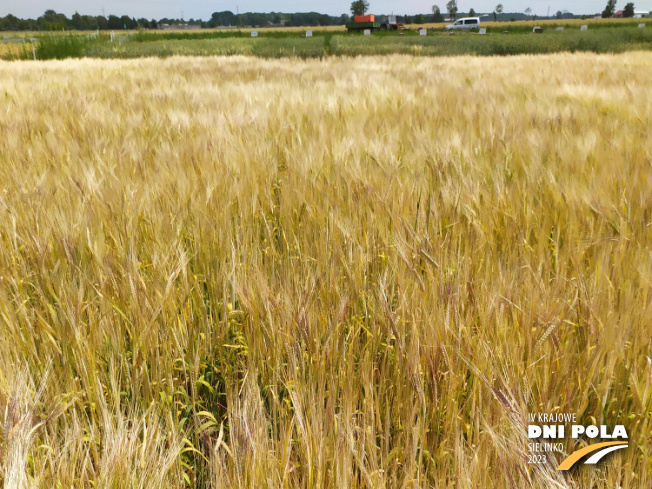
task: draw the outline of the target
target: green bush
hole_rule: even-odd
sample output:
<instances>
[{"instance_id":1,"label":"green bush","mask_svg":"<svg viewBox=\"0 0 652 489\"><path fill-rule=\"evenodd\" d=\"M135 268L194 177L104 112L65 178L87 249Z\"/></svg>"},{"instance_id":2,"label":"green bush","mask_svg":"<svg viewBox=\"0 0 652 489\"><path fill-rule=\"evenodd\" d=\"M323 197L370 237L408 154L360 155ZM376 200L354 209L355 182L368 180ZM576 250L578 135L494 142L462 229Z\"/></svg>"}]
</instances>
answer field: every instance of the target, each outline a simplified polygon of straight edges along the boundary
<instances>
[{"instance_id":1,"label":"green bush","mask_svg":"<svg viewBox=\"0 0 652 489\"><path fill-rule=\"evenodd\" d=\"M75 35L51 35L40 37L37 46L36 50L37 60L74 58L83 56L84 50L89 42L87 38Z\"/></svg>"}]
</instances>

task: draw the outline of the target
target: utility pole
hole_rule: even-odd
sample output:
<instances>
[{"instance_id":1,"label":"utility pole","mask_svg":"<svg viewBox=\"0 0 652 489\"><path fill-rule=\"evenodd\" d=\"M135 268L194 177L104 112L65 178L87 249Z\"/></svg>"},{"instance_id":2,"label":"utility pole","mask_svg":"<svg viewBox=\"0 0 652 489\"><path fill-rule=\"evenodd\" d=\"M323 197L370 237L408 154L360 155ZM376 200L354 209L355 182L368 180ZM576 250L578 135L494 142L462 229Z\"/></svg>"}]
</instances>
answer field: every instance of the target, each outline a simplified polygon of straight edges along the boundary
<instances>
[{"instance_id":1,"label":"utility pole","mask_svg":"<svg viewBox=\"0 0 652 489\"><path fill-rule=\"evenodd\" d=\"M103 17L107 17L105 15L105 9L103 6L102 9Z\"/></svg>"}]
</instances>

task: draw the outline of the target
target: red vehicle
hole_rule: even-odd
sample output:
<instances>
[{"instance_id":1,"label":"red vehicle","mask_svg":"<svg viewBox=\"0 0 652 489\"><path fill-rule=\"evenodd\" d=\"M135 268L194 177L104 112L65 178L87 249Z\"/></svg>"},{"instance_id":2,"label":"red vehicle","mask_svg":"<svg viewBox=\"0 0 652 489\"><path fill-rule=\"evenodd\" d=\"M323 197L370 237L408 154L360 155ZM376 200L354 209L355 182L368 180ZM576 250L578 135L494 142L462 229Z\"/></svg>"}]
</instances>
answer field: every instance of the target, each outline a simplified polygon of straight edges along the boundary
<instances>
[{"instance_id":1,"label":"red vehicle","mask_svg":"<svg viewBox=\"0 0 652 489\"><path fill-rule=\"evenodd\" d=\"M397 22L395 15L387 16L381 16L380 20L377 20L375 15L365 15L363 16L355 16L353 21L346 25L347 30L351 32L369 29L370 30L394 30L405 29L404 24Z\"/></svg>"}]
</instances>

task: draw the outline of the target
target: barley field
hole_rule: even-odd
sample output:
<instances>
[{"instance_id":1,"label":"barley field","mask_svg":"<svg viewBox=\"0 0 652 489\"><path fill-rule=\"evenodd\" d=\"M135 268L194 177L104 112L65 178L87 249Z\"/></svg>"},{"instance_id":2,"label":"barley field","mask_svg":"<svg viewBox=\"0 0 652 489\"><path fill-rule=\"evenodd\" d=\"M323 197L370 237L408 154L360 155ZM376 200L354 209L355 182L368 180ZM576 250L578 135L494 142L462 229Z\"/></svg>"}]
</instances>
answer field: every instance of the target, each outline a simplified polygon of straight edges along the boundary
<instances>
[{"instance_id":1,"label":"barley field","mask_svg":"<svg viewBox=\"0 0 652 489\"><path fill-rule=\"evenodd\" d=\"M32 54L32 47L30 44L18 43L19 42L13 43L4 43L0 42L0 60L15 60L23 58L28 58L28 56Z\"/></svg>"},{"instance_id":2,"label":"barley field","mask_svg":"<svg viewBox=\"0 0 652 489\"><path fill-rule=\"evenodd\" d=\"M652 486L652 128L651 53L632 52L619 55L559 54L537 56L422 58L406 56L273 60L248 57L172 57L164 59L0 62L0 480L6 488L646 488ZM630 445L597 464L559 473L557 463L589 440L564 440L564 451L537 465L528 463L527 414L573 412L582 423L626 425Z\"/></svg>"}]
</instances>

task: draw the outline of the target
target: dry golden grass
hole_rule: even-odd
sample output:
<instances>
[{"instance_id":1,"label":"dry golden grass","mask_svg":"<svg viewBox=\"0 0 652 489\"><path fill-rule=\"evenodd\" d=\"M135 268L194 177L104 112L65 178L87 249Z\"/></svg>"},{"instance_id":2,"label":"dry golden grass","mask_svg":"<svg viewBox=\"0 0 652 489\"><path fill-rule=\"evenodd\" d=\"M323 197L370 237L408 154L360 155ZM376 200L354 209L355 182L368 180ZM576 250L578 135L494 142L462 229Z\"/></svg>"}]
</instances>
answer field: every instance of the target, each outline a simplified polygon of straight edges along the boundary
<instances>
[{"instance_id":1,"label":"dry golden grass","mask_svg":"<svg viewBox=\"0 0 652 489\"><path fill-rule=\"evenodd\" d=\"M438 59L404 57L274 61L243 57L0 63L0 478L6 487L163 487L448 488L650 487L652 483L652 344L650 340L652 253L651 53ZM556 473L555 465L527 466L526 413L559 411L627 427L631 446L594 467Z\"/></svg>"}]
</instances>

